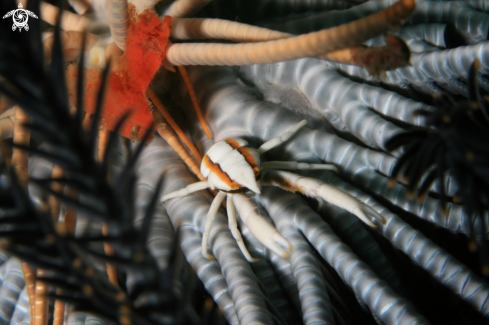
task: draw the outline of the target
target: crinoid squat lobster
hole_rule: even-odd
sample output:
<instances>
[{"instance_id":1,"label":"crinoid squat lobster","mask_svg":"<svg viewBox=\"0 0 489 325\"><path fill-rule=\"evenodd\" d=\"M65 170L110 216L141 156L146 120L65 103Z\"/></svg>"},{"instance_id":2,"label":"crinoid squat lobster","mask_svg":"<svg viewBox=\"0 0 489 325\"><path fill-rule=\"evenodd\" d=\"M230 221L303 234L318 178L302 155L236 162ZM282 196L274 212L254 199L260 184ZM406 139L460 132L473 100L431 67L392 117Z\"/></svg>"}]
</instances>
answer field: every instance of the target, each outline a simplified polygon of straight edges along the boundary
<instances>
[{"instance_id":1,"label":"crinoid squat lobster","mask_svg":"<svg viewBox=\"0 0 489 325\"><path fill-rule=\"evenodd\" d=\"M237 226L236 209L250 231L263 245L284 258L288 258L293 248L289 241L282 236L273 225L257 212L252 200L244 193L261 194L260 185L274 185L290 191L297 191L310 196L325 200L354 214L369 226L376 227L375 221L385 223L385 219L373 209L362 203L350 195L334 187L314 179L275 169L298 170L312 170L317 169L338 171L335 166L327 164L315 164L301 163L294 161L280 161L260 162L260 155L287 141L303 127L308 124L307 120L303 120L283 134L264 143L257 149L247 147L247 142L240 138L232 138L217 142L209 149L203 159L201 166L201 173L207 180L192 184L180 190L166 194L161 198L161 202L174 198L185 196L191 193L209 188L219 190L207 214L202 241L202 252L203 256L210 259L215 258L207 252L208 239L214 218L221 203L227 196L227 211L230 230L240 249L249 262L255 262L259 260L251 256L246 247Z\"/></svg>"}]
</instances>

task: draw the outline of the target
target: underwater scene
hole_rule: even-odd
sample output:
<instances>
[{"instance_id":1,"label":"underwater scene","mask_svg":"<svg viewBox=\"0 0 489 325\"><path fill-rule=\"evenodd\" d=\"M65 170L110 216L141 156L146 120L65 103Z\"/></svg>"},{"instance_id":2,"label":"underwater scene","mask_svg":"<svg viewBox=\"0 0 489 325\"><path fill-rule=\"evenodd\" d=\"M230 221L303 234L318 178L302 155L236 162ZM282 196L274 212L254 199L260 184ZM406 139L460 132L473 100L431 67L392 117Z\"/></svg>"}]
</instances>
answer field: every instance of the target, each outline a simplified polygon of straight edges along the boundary
<instances>
[{"instance_id":1,"label":"underwater scene","mask_svg":"<svg viewBox=\"0 0 489 325\"><path fill-rule=\"evenodd\" d=\"M419 325L424 324L489 324L489 82L489 0L444 1L424 0L4 0L0 1L0 311L0 325L339 324Z\"/></svg>"}]
</instances>

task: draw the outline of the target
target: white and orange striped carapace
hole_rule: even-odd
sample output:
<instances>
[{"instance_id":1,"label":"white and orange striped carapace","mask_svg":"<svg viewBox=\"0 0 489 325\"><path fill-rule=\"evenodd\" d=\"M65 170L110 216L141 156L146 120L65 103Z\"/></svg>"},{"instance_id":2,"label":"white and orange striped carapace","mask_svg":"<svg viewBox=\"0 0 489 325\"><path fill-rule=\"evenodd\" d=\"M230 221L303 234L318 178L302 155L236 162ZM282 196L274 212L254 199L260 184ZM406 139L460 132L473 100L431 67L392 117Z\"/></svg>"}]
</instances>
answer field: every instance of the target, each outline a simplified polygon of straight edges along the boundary
<instances>
[{"instance_id":1,"label":"white and orange striped carapace","mask_svg":"<svg viewBox=\"0 0 489 325\"><path fill-rule=\"evenodd\" d=\"M201 173L208 180L210 187L225 191L233 191L241 189L247 189L257 194L261 193L256 179L260 172L260 156L257 149L246 147L248 143L244 140L239 138L231 138L216 143L210 148L203 158L201 165Z\"/></svg>"},{"instance_id":2,"label":"white and orange striped carapace","mask_svg":"<svg viewBox=\"0 0 489 325\"><path fill-rule=\"evenodd\" d=\"M236 210L252 234L266 247L278 255L288 259L293 248L289 241L279 233L272 223L258 213L256 207L251 199L242 192L250 191L256 194L261 194L259 185L276 186L327 201L354 214L371 227L375 227L374 221L386 222L375 210L348 194L332 186L311 178L305 177L280 170L309 170L316 169L337 171L336 166L325 164L312 164L293 161L278 161L260 162L260 155L273 148L287 141L300 130L303 126L307 125L307 121L303 120L283 134L264 143L257 149L247 147L247 142L240 138L231 138L215 143L206 153L201 164L201 173L207 180L191 184L182 189L164 195L161 199L162 203L167 200L184 196L208 188L219 190L208 211L202 236L202 255L210 259L215 257L208 253L207 247L212 223L223 200L227 197L227 211L230 230L244 256L250 263L260 260L251 256L246 247L237 226Z\"/></svg>"}]
</instances>

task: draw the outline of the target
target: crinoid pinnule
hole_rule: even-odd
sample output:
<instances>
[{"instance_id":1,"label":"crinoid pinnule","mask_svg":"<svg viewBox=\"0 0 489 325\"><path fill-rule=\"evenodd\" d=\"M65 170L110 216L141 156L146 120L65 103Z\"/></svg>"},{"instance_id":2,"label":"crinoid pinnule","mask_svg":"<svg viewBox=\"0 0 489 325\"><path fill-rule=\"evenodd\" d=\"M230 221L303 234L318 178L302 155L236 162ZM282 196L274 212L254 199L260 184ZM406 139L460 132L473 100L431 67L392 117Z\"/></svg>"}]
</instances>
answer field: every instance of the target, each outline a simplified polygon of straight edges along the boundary
<instances>
[{"instance_id":1,"label":"crinoid pinnule","mask_svg":"<svg viewBox=\"0 0 489 325\"><path fill-rule=\"evenodd\" d=\"M448 94L435 96L435 111L419 110L414 113L426 118L426 126L399 133L390 138L385 144L386 148L391 151L404 145L404 152L399 158L391 174L390 186L394 184L400 174L409 189L408 197L412 199L417 192L418 201L423 202L435 181L439 181L439 196L443 210L446 214L446 205L447 201L461 202L469 218L465 219L468 232L483 242L484 235L487 230L482 227L473 230L474 219L482 217L483 213L489 209L489 98L483 95L477 80L480 63L477 59L471 66L468 76L468 100L456 101ZM446 175L448 171L457 184L457 190L454 196L448 196L446 186ZM489 268L484 272L489 275Z\"/></svg>"}]
</instances>

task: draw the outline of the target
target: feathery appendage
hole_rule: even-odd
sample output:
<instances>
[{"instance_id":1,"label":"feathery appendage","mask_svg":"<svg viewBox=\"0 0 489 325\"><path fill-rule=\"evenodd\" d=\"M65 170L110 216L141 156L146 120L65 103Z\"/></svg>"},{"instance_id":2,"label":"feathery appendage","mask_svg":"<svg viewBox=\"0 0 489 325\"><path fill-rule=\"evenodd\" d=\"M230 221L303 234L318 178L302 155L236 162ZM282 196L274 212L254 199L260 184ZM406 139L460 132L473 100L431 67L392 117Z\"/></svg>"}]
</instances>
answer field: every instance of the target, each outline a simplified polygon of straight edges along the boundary
<instances>
[{"instance_id":1,"label":"feathery appendage","mask_svg":"<svg viewBox=\"0 0 489 325\"><path fill-rule=\"evenodd\" d=\"M461 202L470 218L465 219L465 225L472 237L478 238L481 243L487 243L484 239L486 230L484 226L474 230L474 219L482 218L484 211L489 210L489 146L489 102L487 96L483 96L477 81L478 70L480 63L477 59L471 66L468 79L469 97L467 101L457 102L449 95L435 95L436 110L432 111L419 110L414 113L426 117L426 127L417 127L410 131L402 132L391 137L385 144L386 149L391 151L404 145L404 151L392 170L389 185L394 185L397 179L401 174L403 182L407 183L409 200L414 198L416 192L419 203L424 201L434 182L438 182L440 191L439 197L443 212L446 214L446 205L448 201ZM450 197L446 194L448 190L444 175L449 171L457 184L457 191L454 197ZM483 267L483 273L489 276L489 256L487 256L487 246L482 244L482 257L485 263Z\"/></svg>"},{"instance_id":2,"label":"feathery appendage","mask_svg":"<svg viewBox=\"0 0 489 325\"><path fill-rule=\"evenodd\" d=\"M78 96L78 114L70 115L65 83L59 22L54 35L52 62L48 72L44 68L44 61L34 54L41 44L39 24L33 23L29 33L16 38L17 47L8 47L11 36L0 35L0 46L10 65L0 65L1 84L0 91L19 104L33 120L25 125L49 150L34 146L16 145L17 148L46 159L62 168L65 174L60 178L50 179L30 179L34 184L56 198L63 204L87 215L98 222L107 223L109 231L106 236L75 236L67 231L65 226L54 221L45 201L38 209L32 204L28 195L21 187L13 169L0 183L0 208L3 213L0 219L0 241L5 249L33 266L44 270L43 276L37 279L57 290L47 296L72 304L76 310L90 311L110 320L124 324L193 324L201 321L194 306L193 297L202 287L197 285L195 275L180 254L177 235L166 267L160 268L147 247L149 232L156 201L159 196L159 184L148 207L141 228L134 227L134 184L136 179L133 168L144 145L151 133L147 132L114 185L108 179L108 154L115 144L116 133L112 134L108 143L104 161L99 163L96 159L98 129L104 98L104 88L110 66L105 70L97 99L96 110L88 135L83 129L82 96ZM120 279L131 277L136 279L130 286L124 285L119 288L110 283L105 272L98 267L107 263L117 266ZM107 256L92 250L93 243L106 242L111 244L115 252L115 256ZM52 190L53 181L77 193L78 200L63 191ZM78 73L78 90L83 89L83 73ZM128 114L116 125L116 131L121 128ZM39 6L39 1L31 0L29 6ZM202 311L208 313L209 305Z\"/></svg>"}]
</instances>

